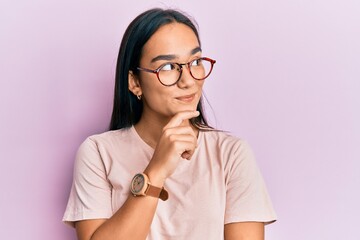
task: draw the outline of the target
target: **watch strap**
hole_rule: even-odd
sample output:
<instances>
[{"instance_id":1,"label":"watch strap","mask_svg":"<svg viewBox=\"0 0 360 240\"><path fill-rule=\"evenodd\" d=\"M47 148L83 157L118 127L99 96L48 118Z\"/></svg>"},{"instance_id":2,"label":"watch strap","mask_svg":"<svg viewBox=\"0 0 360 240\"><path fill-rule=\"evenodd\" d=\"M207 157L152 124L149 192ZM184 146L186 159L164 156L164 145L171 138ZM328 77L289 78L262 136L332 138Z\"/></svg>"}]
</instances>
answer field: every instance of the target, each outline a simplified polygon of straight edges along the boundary
<instances>
[{"instance_id":1,"label":"watch strap","mask_svg":"<svg viewBox=\"0 0 360 240\"><path fill-rule=\"evenodd\" d=\"M164 188L160 188L152 185L149 183L148 182L148 187L145 193L147 196L151 196L154 197L159 198L164 201L166 201L168 198L168 193Z\"/></svg>"}]
</instances>

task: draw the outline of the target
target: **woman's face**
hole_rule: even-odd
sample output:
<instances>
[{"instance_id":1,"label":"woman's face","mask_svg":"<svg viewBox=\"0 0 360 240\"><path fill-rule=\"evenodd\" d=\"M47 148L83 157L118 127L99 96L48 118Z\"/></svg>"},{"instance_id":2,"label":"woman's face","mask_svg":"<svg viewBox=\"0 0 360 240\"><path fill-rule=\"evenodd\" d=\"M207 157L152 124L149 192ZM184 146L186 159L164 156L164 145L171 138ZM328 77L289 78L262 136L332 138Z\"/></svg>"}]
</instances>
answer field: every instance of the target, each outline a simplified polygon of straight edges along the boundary
<instances>
[{"instance_id":1,"label":"woman's face","mask_svg":"<svg viewBox=\"0 0 360 240\"><path fill-rule=\"evenodd\" d=\"M195 111L202 93L202 88L204 81L195 80L191 75L187 66L183 66L183 71L180 80L174 86L165 86L161 84L157 78L156 74L140 71L139 76L139 84L141 91L144 105L143 114L154 114L161 117L171 117L181 111ZM186 63L197 58L201 57L201 51L197 37L191 28L183 24L177 23L172 23L163 26L157 30L143 47L142 56L140 62L140 67L150 69L156 69L161 65L170 62L181 63Z\"/></svg>"}]
</instances>

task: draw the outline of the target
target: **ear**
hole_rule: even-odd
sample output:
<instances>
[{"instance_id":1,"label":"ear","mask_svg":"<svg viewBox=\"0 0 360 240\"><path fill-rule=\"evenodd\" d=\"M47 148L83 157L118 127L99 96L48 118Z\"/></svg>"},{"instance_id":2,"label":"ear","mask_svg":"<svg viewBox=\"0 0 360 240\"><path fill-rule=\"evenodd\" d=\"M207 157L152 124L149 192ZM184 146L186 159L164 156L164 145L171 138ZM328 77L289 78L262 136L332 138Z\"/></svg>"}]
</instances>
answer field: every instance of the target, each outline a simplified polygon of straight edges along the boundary
<instances>
[{"instance_id":1,"label":"ear","mask_svg":"<svg viewBox=\"0 0 360 240\"><path fill-rule=\"evenodd\" d=\"M132 71L129 71L128 78L128 85L129 91L130 91L136 96L142 95L142 91L138 77L134 75Z\"/></svg>"}]
</instances>

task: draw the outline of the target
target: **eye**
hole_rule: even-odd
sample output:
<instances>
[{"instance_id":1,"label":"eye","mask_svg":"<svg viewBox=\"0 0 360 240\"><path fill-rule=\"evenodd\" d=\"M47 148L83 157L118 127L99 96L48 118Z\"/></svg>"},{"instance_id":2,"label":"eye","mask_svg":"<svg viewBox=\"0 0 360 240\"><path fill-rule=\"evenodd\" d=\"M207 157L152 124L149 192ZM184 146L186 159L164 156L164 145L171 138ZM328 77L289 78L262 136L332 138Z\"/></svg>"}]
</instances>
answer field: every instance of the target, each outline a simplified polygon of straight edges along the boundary
<instances>
[{"instance_id":1,"label":"eye","mask_svg":"<svg viewBox=\"0 0 360 240\"><path fill-rule=\"evenodd\" d=\"M168 63L164 65L163 65L160 70L161 71L171 71L176 69L176 65L172 63Z\"/></svg>"},{"instance_id":2,"label":"eye","mask_svg":"<svg viewBox=\"0 0 360 240\"><path fill-rule=\"evenodd\" d=\"M197 66L202 65L202 59L200 58L198 59L197 59L191 62L191 66Z\"/></svg>"}]
</instances>

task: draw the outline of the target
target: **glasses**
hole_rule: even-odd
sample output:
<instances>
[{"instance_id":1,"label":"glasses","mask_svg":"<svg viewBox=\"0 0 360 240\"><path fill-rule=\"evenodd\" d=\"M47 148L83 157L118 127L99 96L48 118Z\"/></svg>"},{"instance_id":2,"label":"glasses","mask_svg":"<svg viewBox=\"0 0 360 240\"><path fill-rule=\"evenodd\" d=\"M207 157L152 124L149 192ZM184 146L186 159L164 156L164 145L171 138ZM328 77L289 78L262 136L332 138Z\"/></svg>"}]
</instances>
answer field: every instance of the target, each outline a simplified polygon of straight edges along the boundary
<instances>
[{"instance_id":1,"label":"glasses","mask_svg":"<svg viewBox=\"0 0 360 240\"><path fill-rule=\"evenodd\" d=\"M156 74L159 81L165 86L171 86L176 84L180 80L183 70L183 66L187 66L192 77L197 80L203 80L207 78L212 72L213 66L216 62L215 60L205 57L201 57L203 58L198 58L191 61L187 63L182 64L178 63L166 63L161 65L161 66L154 70L138 67L136 69L143 71Z\"/></svg>"}]
</instances>

